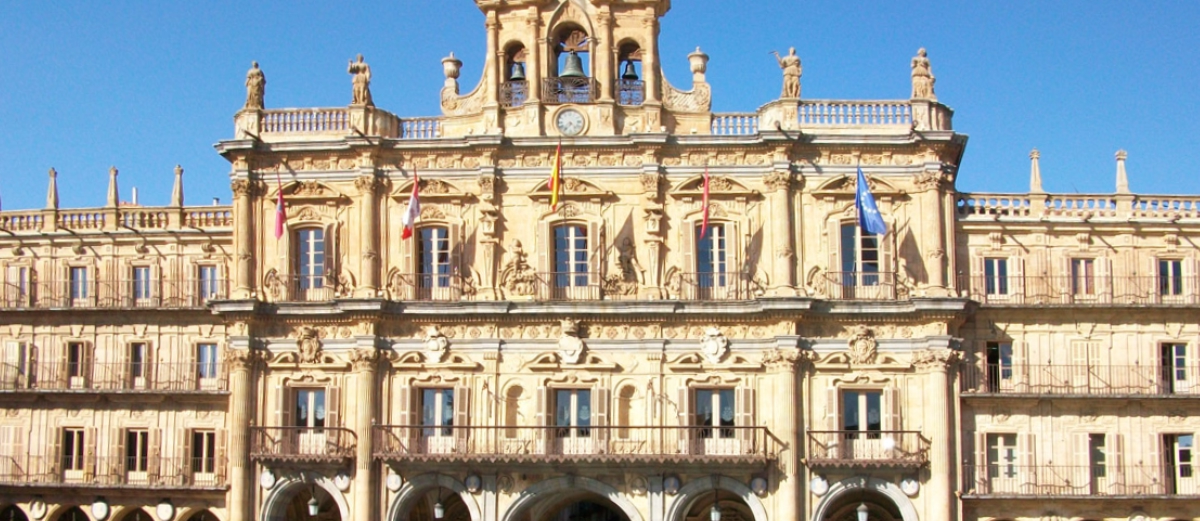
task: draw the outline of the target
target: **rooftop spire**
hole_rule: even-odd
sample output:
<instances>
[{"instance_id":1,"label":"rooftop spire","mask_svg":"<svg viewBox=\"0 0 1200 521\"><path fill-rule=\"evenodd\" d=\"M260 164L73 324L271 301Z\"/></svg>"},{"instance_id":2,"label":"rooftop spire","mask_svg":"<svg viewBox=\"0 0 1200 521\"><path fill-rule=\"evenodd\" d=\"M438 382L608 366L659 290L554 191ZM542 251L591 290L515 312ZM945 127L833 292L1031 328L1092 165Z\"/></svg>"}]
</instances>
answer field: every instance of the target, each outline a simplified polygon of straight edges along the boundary
<instances>
[{"instance_id":1,"label":"rooftop spire","mask_svg":"<svg viewBox=\"0 0 1200 521\"><path fill-rule=\"evenodd\" d=\"M1030 187L1030 193L1044 193L1042 185L1042 181L1039 161L1040 157L1040 153L1036 148L1031 151L1029 156L1031 160Z\"/></svg>"},{"instance_id":2,"label":"rooftop spire","mask_svg":"<svg viewBox=\"0 0 1200 521\"><path fill-rule=\"evenodd\" d=\"M174 169L174 182L171 199L171 206L175 207L179 207L183 206L184 197L182 180L183 170L181 166L177 164Z\"/></svg>"},{"instance_id":3,"label":"rooftop spire","mask_svg":"<svg viewBox=\"0 0 1200 521\"><path fill-rule=\"evenodd\" d=\"M117 179L118 171L115 166L111 166L109 172L109 182L107 200L107 207L116 208L119 203L119 194L117 184Z\"/></svg>"},{"instance_id":4,"label":"rooftop spire","mask_svg":"<svg viewBox=\"0 0 1200 521\"><path fill-rule=\"evenodd\" d=\"M1118 150L1115 155L1117 167L1116 168L1116 193L1122 194L1126 194L1130 193L1125 163L1127 158L1127 152L1124 150Z\"/></svg>"},{"instance_id":5,"label":"rooftop spire","mask_svg":"<svg viewBox=\"0 0 1200 521\"><path fill-rule=\"evenodd\" d=\"M46 203L46 209L58 209L59 205L59 199L56 179L58 174L54 168L50 168L48 172L49 179Z\"/></svg>"}]
</instances>

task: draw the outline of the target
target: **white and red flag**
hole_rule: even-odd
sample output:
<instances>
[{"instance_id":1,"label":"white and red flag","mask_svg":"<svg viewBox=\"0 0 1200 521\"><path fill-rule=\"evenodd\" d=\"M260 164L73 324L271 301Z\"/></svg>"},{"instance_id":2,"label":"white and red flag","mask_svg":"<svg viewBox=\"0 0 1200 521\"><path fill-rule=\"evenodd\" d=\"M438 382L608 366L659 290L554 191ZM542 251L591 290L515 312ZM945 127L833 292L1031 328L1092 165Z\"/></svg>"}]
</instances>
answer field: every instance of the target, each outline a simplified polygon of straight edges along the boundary
<instances>
[{"instance_id":1,"label":"white and red flag","mask_svg":"<svg viewBox=\"0 0 1200 521\"><path fill-rule=\"evenodd\" d=\"M404 227L401 239L407 239L413 236L415 225L419 220L420 216L419 189L419 178L414 167L413 185L410 198L406 209L402 217L402 223Z\"/></svg>"},{"instance_id":2,"label":"white and red flag","mask_svg":"<svg viewBox=\"0 0 1200 521\"><path fill-rule=\"evenodd\" d=\"M705 239L709 223L709 207L710 179L708 167L706 164L703 179L702 206L703 217L700 238L701 239Z\"/></svg>"},{"instance_id":3,"label":"white and red flag","mask_svg":"<svg viewBox=\"0 0 1200 521\"><path fill-rule=\"evenodd\" d=\"M275 220L274 235L277 240L281 239L284 233L286 220L285 205L280 176L277 171L277 186L278 190L277 199L277 203L275 213Z\"/></svg>"}]
</instances>

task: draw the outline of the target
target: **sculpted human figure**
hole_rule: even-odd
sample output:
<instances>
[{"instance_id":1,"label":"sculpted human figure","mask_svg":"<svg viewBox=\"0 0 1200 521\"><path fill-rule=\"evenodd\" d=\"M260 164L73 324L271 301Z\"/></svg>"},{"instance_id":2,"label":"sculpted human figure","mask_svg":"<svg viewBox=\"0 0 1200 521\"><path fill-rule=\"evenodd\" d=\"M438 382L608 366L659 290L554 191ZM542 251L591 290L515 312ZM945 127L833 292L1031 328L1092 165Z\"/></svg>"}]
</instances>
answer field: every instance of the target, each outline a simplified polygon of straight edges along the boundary
<instances>
[{"instance_id":1,"label":"sculpted human figure","mask_svg":"<svg viewBox=\"0 0 1200 521\"><path fill-rule=\"evenodd\" d=\"M912 98L917 99L925 99L936 100L936 96L934 90L935 79L931 72L931 68L930 61L927 57L927 52L925 48L920 48L917 55L912 60Z\"/></svg>"},{"instance_id":2,"label":"sculpted human figure","mask_svg":"<svg viewBox=\"0 0 1200 521\"><path fill-rule=\"evenodd\" d=\"M369 66L364 60L363 55L357 54L357 61L350 61L347 72L353 75L353 91L352 104L357 105L374 106L370 91L371 72Z\"/></svg>"},{"instance_id":3,"label":"sculpted human figure","mask_svg":"<svg viewBox=\"0 0 1200 521\"><path fill-rule=\"evenodd\" d=\"M787 56L780 56L777 51L773 51L780 67L783 71L783 86L781 98L799 98L801 90L800 80L802 73L801 59L796 55L795 47L791 47Z\"/></svg>"},{"instance_id":4,"label":"sculpted human figure","mask_svg":"<svg viewBox=\"0 0 1200 521\"><path fill-rule=\"evenodd\" d=\"M244 109L264 109L264 104L265 87L266 81L263 71L259 68L257 61L253 61L251 69L247 73L245 85L247 89L247 96Z\"/></svg>"}]
</instances>

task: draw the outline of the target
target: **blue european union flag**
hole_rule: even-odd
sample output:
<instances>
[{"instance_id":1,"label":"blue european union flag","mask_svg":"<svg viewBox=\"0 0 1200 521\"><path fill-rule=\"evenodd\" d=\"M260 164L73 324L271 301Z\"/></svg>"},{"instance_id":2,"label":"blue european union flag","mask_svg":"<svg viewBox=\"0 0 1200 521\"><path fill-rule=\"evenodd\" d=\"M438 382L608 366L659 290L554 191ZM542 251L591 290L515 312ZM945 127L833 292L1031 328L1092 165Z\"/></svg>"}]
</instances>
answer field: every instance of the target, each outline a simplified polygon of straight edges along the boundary
<instances>
[{"instance_id":1,"label":"blue european union flag","mask_svg":"<svg viewBox=\"0 0 1200 521\"><path fill-rule=\"evenodd\" d=\"M883 235L887 234L887 227L869 190L868 184L862 170L858 167L857 176L857 186L855 202L860 228L871 234Z\"/></svg>"}]
</instances>

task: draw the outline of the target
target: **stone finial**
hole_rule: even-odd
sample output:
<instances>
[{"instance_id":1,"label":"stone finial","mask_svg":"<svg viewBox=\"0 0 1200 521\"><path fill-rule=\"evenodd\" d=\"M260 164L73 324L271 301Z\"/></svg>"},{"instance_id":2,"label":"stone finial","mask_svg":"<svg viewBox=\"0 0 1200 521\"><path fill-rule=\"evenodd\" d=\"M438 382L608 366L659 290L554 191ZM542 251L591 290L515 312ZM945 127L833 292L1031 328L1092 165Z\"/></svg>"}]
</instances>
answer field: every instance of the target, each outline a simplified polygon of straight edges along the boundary
<instances>
[{"instance_id":1,"label":"stone finial","mask_svg":"<svg viewBox=\"0 0 1200 521\"><path fill-rule=\"evenodd\" d=\"M174 169L174 174L175 174L171 200L171 206L178 207L182 207L184 200L183 183L182 185L183 168L177 164Z\"/></svg>"},{"instance_id":2,"label":"stone finial","mask_svg":"<svg viewBox=\"0 0 1200 521\"><path fill-rule=\"evenodd\" d=\"M457 95L458 92L458 81L461 71L462 61L456 58L452 51L449 55L441 60L445 77L444 87L452 88Z\"/></svg>"},{"instance_id":3,"label":"stone finial","mask_svg":"<svg viewBox=\"0 0 1200 521\"><path fill-rule=\"evenodd\" d=\"M1128 155L1125 150L1118 150L1115 155L1116 161L1116 193L1121 194L1126 194L1130 193L1126 168L1126 160Z\"/></svg>"},{"instance_id":4,"label":"stone finial","mask_svg":"<svg viewBox=\"0 0 1200 521\"><path fill-rule=\"evenodd\" d=\"M1035 148L1030 152L1029 156L1031 160L1030 187L1030 193L1044 193L1041 177L1039 159L1040 161L1040 152Z\"/></svg>"},{"instance_id":5,"label":"stone finial","mask_svg":"<svg viewBox=\"0 0 1200 521\"><path fill-rule=\"evenodd\" d=\"M356 57L357 61L349 61L348 73L352 75L352 83L353 87L352 96L352 105L370 106L373 107L374 105L370 90L371 73L369 65L364 61L364 57L359 53Z\"/></svg>"},{"instance_id":6,"label":"stone finial","mask_svg":"<svg viewBox=\"0 0 1200 521\"><path fill-rule=\"evenodd\" d=\"M935 77L932 74L930 61L927 56L927 52L925 48L920 48L911 63L912 73L912 99L925 99L933 101L937 100L934 90Z\"/></svg>"},{"instance_id":7,"label":"stone finial","mask_svg":"<svg viewBox=\"0 0 1200 521\"><path fill-rule=\"evenodd\" d=\"M264 73L259 67L257 61L253 61L251 69L247 73L245 84L247 89L247 96L244 109L256 109L260 110L264 108L265 89L266 81Z\"/></svg>"},{"instance_id":8,"label":"stone finial","mask_svg":"<svg viewBox=\"0 0 1200 521\"><path fill-rule=\"evenodd\" d=\"M114 208L118 206L119 202L119 194L117 184L117 179L118 171L116 167L112 166L109 171L109 182L107 198L107 207Z\"/></svg>"},{"instance_id":9,"label":"stone finial","mask_svg":"<svg viewBox=\"0 0 1200 521\"><path fill-rule=\"evenodd\" d=\"M59 209L59 200L57 184L57 173L54 168L50 168L48 172L49 178L46 205L46 209Z\"/></svg>"},{"instance_id":10,"label":"stone finial","mask_svg":"<svg viewBox=\"0 0 1200 521\"><path fill-rule=\"evenodd\" d=\"M688 55L690 69L693 74L693 83L702 83L706 82L706 73L709 56L705 53L701 51L700 47L696 47L696 50Z\"/></svg>"},{"instance_id":11,"label":"stone finial","mask_svg":"<svg viewBox=\"0 0 1200 521\"><path fill-rule=\"evenodd\" d=\"M799 99L801 94L801 85L800 81L802 73L801 59L797 56L795 48L791 47L787 56L780 56L777 51L771 51L775 56L780 67L783 71L783 85L781 98L788 99Z\"/></svg>"}]
</instances>

